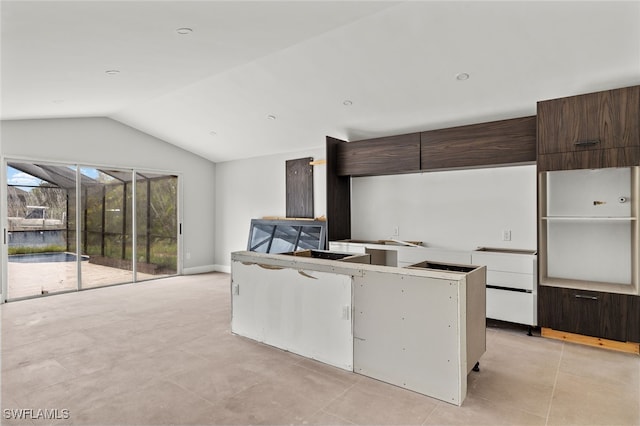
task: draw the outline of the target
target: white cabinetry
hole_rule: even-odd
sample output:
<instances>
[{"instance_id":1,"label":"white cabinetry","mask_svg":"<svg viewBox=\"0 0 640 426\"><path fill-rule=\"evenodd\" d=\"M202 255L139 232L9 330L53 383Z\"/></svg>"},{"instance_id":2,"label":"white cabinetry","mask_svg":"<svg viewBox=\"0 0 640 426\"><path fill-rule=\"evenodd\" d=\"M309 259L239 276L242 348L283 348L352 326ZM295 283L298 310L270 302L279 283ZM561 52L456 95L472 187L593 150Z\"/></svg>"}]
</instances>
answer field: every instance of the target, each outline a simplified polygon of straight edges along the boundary
<instances>
[{"instance_id":1,"label":"white cabinetry","mask_svg":"<svg viewBox=\"0 0 640 426\"><path fill-rule=\"evenodd\" d=\"M487 266L487 308L486 313L489 318L534 326L537 325L537 281L536 274L537 264L535 251L481 248L471 253L472 264Z\"/></svg>"},{"instance_id":2,"label":"white cabinetry","mask_svg":"<svg viewBox=\"0 0 640 426\"><path fill-rule=\"evenodd\" d=\"M427 268L401 268L319 258L250 252L236 252L232 254L231 284L232 310L231 329L233 333L399 386L460 406L466 397L467 375L486 350L485 305L485 267L455 265L457 270L445 269L450 265L432 265Z\"/></svg>"},{"instance_id":3,"label":"white cabinetry","mask_svg":"<svg viewBox=\"0 0 640 426\"><path fill-rule=\"evenodd\" d=\"M394 244L383 244L374 241L370 242L336 241L330 243L330 250L354 253L372 253L372 262L378 253L377 259L387 259L385 265L402 267L406 267L425 260L469 265L487 266L487 275L486 314L487 318L533 326L537 326L537 258L535 250L517 250L482 248L475 251L456 250L426 247L413 247Z\"/></svg>"},{"instance_id":4,"label":"white cabinetry","mask_svg":"<svg viewBox=\"0 0 640 426\"><path fill-rule=\"evenodd\" d=\"M391 266L406 267L425 260L461 264L471 264L471 253L467 251L425 247L419 247L405 246L398 244L386 244L374 241L371 242L333 241L330 244L330 250L335 251L351 253L368 253L372 254L372 264L374 256L372 253L386 253L378 258L387 260L386 266Z\"/></svg>"}]
</instances>

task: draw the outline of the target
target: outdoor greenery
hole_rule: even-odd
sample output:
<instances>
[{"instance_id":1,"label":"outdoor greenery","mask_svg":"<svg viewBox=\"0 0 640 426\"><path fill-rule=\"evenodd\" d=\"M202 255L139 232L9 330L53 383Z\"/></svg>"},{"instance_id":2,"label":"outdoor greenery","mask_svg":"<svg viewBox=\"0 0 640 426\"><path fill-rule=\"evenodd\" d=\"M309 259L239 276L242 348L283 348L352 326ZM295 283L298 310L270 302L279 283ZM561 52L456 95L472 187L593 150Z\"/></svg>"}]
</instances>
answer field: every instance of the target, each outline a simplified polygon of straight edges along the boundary
<instances>
[{"instance_id":1,"label":"outdoor greenery","mask_svg":"<svg viewBox=\"0 0 640 426\"><path fill-rule=\"evenodd\" d=\"M119 180L103 172L98 172L97 178L93 178L95 183L84 183L81 188L82 202L81 209L82 253L92 256L102 256L115 259L132 260L132 210L132 183ZM149 179L139 176L136 182L136 201L137 258L138 262L153 264L165 270L177 271L177 176L162 176ZM75 190L52 187L52 183L44 183L39 187L22 189L9 186L8 197L9 216L25 217L28 205L47 206L47 217L63 220L63 225L66 230L66 246L26 247L10 247L10 254L25 253L40 253L46 251L75 251L75 233L76 209Z\"/></svg>"},{"instance_id":2,"label":"outdoor greenery","mask_svg":"<svg viewBox=\"0 0 640 426\"><path fill-rule=\"evenodd\" d=\"M64 252L66 251L64 246L56 245L49 245L45 246L17 246L8 248L8 255L29 254L47 253L54 252Z\"/></svg>"},{"instance_id":3,"label":"outdoor greenery","mask_svg":"<svg viewBox=\"0 0 640 426\"><path fill-rule=\"evenodd\" d=\"M173 271L177 270L177 178L172 176L147 180L142 178L136 182L136 211L137 221L136 226L138 237L137 257L139 262L150 263ZM102 185L89 187L85 190L84 223L85 238L83 245L85 254L132 260L132 198L131 183L111 182Z\"/></svg>"}]
</instances>

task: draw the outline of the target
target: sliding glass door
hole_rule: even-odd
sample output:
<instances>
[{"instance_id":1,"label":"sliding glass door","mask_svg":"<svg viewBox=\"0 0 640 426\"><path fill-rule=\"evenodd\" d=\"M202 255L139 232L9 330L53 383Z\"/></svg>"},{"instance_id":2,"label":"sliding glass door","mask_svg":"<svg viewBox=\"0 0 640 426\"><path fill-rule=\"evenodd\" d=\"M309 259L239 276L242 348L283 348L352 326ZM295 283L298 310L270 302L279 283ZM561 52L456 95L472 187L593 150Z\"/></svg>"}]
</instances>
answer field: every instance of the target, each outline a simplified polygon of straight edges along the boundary
<instances>
[{"instance_id":1,"label":"sliding glass door","mask_svg":"<svg viewBox=\"0 0 640 426\"><path fill-rule=\"evenodd\" d=\"M6 167L6 198L7 219L5 232L7 260L7 296L13 299L76 290L78 285L75 243L75 219L76 165L52 165L39 163L11 162Z\"/></svg>"},{"instance_id":2,"label":"sliding glass door","mask_svg":"<svg viewBox=\"0 0 640 426\"><path fill-rule=\"evenodd\" d=\"M5 246L7 255L7 277L4 298L9 300L88 288L139 281L174 275L179 272L178 179L176 175L111 168L39 163L22 161L6 161L6 206L7 214Z\"/></svg>"},{"instance_id":3,"label":"sliding glass door","mask_svg":"<svg viewBox=\"0 0 640 426\"><path fill-rule=\"evenodd\" d=\"M81 190L81 213L80 217L81 229L80 247L82 256L88 261L82 262L81 275L81 288L87 288L133 282L132 245L133 240L131 232L132 214L131 208L132 190L132 171L98 169L89 167L81 167L80 172L82 177Z\"/></svg>"},{"instance_id":4,"label":"sliding glass door","mask_svg":"<svg viewBox=\"0 0 640 426\"><path fill-rule=\"evenodd\" d=\"M178 219L177 212L178 178L174 175L166 175L154 173L136 173L136 194L137 276L138 281L163 276L176 275L178 266Z\"/></svg>"}]
</instances>

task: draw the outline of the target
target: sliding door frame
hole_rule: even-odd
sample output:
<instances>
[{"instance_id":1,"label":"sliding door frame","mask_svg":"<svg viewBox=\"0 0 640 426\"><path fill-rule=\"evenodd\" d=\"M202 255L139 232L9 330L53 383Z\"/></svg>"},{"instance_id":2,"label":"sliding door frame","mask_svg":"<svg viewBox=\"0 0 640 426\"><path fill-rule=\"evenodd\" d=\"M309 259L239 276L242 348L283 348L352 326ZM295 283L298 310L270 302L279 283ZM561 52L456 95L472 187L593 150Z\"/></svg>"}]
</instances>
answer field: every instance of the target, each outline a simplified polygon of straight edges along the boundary
<instances>
[{"instance_id":1,"label":"sliding door frame","mask_svg":"<svg viewBox=\"0 0 640 426\"><path fill-rule=\"evenodd\" d=\"M113 284L109 284L103 287L110 286L137 283L137 237L136 178L138 174L157 174L177 177L176 212L176 273L168 276L178 276L183 275L183 237L182 233L183 205L183 178L182 173L174 171L141 167L120 166L74 161L59 161L45 160L29 157L2 155L0 159L0 209L1 216L0 227L2 233L0 237L0 287L1 291L0 304L10 301L23 299L25 298L8 299L8 231L7 176L8 163L13 161L19 162L57 166L75 166L76 183L75 188L76 206L75 213L76 227L75 231L77 279L77 289L50 294L52 295L76 291L87 290L101 287L82 288L82 257L82 216L81 207L83 201L81 179L81 168L91 168L108 170L113 169L125 172L131 172L132 210L131 228L132 236L132 282ZM34 295L26 298L37 298L49 295Z\"/></svg>"}]
</instances>

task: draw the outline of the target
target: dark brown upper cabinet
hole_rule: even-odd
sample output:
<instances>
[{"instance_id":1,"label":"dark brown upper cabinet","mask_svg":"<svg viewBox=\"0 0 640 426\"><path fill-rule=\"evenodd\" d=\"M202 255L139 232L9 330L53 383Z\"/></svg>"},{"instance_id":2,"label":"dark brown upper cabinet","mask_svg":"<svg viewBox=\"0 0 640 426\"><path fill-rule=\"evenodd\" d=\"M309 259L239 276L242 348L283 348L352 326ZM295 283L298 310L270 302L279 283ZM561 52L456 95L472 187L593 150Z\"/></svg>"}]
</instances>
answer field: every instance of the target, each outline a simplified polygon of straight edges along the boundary
<instances>
[{"instance_id":1,"label":"dark brown upper cabinet","mask_svg":"<svg viewBox=\"0 0 640 426\"><path fill-rule=\"evenodd\" d=\"M540 171L579 168L625 167L638 164L640 152L640 85L624 88L537 102L537 133L538 163Z\"/></svg>"},{"instance_id":2,"label":"dark brown upper cabinet","mask_svg":"<svg viewBox=\"0 0 640 426\"><path fill-rule=\"evenodd\" d=\"M420 133L415 133L358 141L340 144L337 156L338 167L337 172L339 176L368 176L404 173L420 171Z\"/></svg>"},{"instance_id":3,"label":"dark brown upper cabinet","mask_svg":"<svg viewBox=\"0 0 640 426\"><path fill-rule=\"evenodd\" d=\"M520 118L496 121L436 130L421 132L421 166L423 170L432 170L458 168L467 168L524 163L536 161L536 116L529 116Z\"/></svg>"},{"instance_id":4,"label":"dark brown upper cabinet","mask_svg":"<svg viewBox=\"0 0 640 426\"><path fill-rule=\"evenodd\" d=\"M540 172L562 170L585 169L594 169L612 167L623 167L632 166L640 164L640 146L635 147L604 149L591 149L580 152L571 152L547 154L538 155L537 165Z\"/></svg>"}]
</instances>

